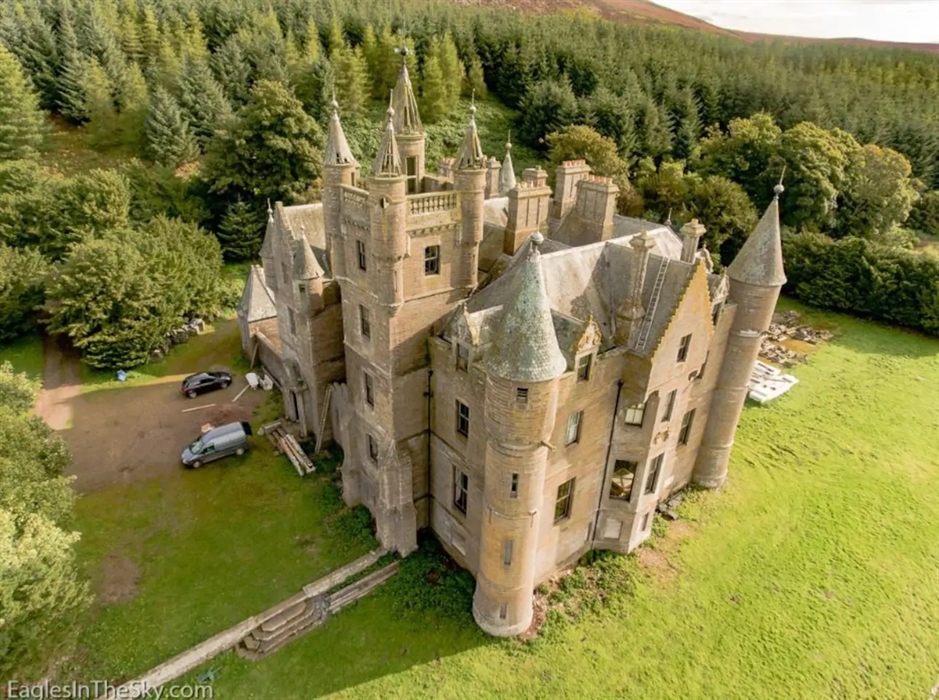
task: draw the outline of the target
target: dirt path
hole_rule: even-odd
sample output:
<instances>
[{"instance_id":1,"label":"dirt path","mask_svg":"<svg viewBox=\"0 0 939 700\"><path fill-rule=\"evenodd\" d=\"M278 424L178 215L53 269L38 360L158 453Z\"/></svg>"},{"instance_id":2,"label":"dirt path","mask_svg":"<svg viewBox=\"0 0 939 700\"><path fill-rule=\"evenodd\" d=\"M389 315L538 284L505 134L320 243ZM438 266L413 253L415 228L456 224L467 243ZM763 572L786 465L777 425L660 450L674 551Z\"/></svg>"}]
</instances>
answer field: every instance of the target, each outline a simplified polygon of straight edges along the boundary
<instances>
[{"instance_id":1,"label":"dirt path","mask_svg":"<svg viewBox=\"0 0 939 700\"><path fill-rule=\"evenodd\" d=\"M79 361L79 353L69 345L54 337L44 335L44 360L42 380L42 386L36 406L36 414L55 430L63 430L72 426L72 402L81 392L81 385Z\"/></svg>"}]
</instances>

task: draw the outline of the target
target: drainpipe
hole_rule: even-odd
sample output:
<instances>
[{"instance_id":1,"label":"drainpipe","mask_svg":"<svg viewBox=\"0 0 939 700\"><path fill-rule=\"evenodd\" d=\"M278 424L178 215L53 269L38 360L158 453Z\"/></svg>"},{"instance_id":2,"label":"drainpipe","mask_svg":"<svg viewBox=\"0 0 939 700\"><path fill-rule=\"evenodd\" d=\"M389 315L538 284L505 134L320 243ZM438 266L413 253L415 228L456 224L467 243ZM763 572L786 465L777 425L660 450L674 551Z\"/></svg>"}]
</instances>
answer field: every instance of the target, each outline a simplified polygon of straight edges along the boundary
<instances>
[{"instance_id":1,"label":"drainpipe","mask_svg":"<svg viewBox=\"0 0 939 700\"><path fill-rule=\"evenodd\" d=\"M593 541L597 538L596 532L598 527L601 510L604 497L604 491L609 471L609 460L612 449L612 443L622 388L624 382L621 378L617 384L617 391L612 422L609 435L605 461L603 477L593 529Z\"/></svg>"},{"instance_id":2,"label":"drainpipe","mask_svg":"<svg viewBox=\"0 0 939 700\"><path fill-rule=\"evenodd\" d=\"M432 388L432 378L434 373L433 369L428 369L427 388L425 395L427 398L427 439L428 443L427 466L427 476L426 480L428 516L428 527L430 527L431 519L431 511L433 498L432 487L432 402L433 395Z\"/></svg>"}]
</instances>

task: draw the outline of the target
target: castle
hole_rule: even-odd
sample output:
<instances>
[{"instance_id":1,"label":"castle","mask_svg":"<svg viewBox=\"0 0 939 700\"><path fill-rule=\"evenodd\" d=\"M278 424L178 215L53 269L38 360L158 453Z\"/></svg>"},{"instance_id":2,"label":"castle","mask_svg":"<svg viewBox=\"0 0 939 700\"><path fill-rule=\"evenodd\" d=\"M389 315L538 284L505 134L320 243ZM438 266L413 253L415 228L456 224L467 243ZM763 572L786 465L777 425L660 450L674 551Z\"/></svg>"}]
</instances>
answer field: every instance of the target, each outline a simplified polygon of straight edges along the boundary
<instances>
[{"instance_id":1,"label":"castle","mask_svg":"<svg viewBox=\"0 0 939 700\"><path fill-rule=\"evenodd\" d=\"M239 310L243 347L277 380L284 397L286 418L320 445L335 442L343 448L342 488L347 505L364 504L374 517L380 544L404 555L416 549L418 529L430 528L450 555L477 578L472 614L484 631L499 636L517 635L531 625L534 587L593 548L629 552L649 536L656 505L691 482L710 488L722 485L760 340L770 321L784 277L778 217L778 194L725 274L713 274L707 250L698 250L704 227L694 220L677 232L666 226L615 215L617 187L609 178L593 176L585 161L567 161L557 169L553 195L544 170L530 167L516 180L508 143L503 163L484 157L472 113L457 158L443 159L435 176L425 171L425 136L408 73L403 62L372 172L363 178L343 132L335 101L328 130L322 203L270 209L261 265L251 269Z\"/></svg>"}]
</instances>

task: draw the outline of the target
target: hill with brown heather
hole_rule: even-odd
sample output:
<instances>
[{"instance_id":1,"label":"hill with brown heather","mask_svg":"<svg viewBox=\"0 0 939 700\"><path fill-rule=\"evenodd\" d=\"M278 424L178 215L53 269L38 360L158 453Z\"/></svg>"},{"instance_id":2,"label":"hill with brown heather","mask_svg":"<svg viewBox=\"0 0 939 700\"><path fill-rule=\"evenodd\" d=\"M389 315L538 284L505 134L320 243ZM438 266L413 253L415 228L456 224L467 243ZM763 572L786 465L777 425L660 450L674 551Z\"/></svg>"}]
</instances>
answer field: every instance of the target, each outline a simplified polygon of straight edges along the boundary
<instances>
[{"instance_id":1,"label":"hill with brown heather","mask_svg":"<svg viewBox=\"0 0 939 700\"><path fill-rule=\"evenodd\" d=\"M538 14L555 13L588 13L610 20L630 24L655 24L694 29L735 37L748 42L771 41L781 41L789 43L835 43L882 48L905 49L939 54L939 44L892 42L848 37L844 38L826 39L764 34L726 29L689 15L657 5L647 0L455 0L458 4L492 7L508 7L522 12Z\"/></svg>"}]
</instances>

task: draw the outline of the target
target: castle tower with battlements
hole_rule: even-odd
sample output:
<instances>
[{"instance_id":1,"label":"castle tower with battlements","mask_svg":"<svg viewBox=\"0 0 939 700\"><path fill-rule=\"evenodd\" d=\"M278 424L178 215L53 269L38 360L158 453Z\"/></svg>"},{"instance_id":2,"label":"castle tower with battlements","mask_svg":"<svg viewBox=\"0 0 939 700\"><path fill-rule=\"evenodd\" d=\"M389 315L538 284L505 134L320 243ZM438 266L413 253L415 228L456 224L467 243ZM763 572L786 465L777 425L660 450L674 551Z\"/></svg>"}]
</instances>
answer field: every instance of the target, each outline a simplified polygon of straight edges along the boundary
<instances>
[{"instance_id":1,"label":"castle tower with battlements","mask_svg":"<svg viewBox=\"0 0 939 700\"><path fill-rule=\"evenodd\" d=\"M371 511L382 546L405 555L416 549L419 530L431 531L450 555L477 578L472 614L483 629L497 637L519 634L531 624L534 587L593 548L629 552L649 536L657 506L692 481L712 489L725 483L733 440L762 333L767 327L784 278L778 218L778 194L735 261L721 274L698 247L705 228L692 220L677 234L669 227L616 214L617 185L593 174L585 161L567 161L557 168L554 191L541 168L528 168L516 179L508 142L502 163L483 154L472 107L459 151L430 175L425 164L425 134L404 58L371 167L364 173L344 136L338 105L333 103L325 157L322 203L271 207L261 261L250 273L239 313L245 351L265 367L285 396L285 416L296 431L322 445L341 445L343 498Z\"/></svg>"}]
</instances>

